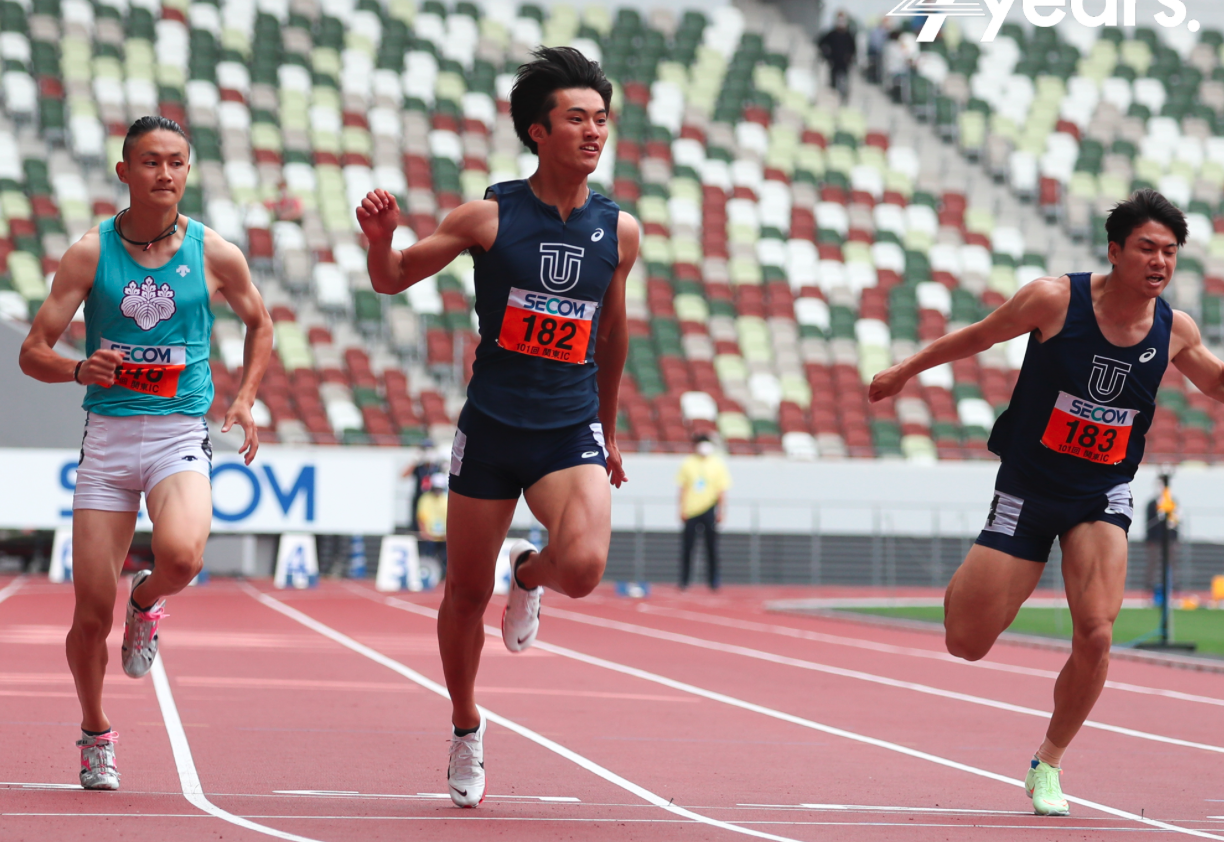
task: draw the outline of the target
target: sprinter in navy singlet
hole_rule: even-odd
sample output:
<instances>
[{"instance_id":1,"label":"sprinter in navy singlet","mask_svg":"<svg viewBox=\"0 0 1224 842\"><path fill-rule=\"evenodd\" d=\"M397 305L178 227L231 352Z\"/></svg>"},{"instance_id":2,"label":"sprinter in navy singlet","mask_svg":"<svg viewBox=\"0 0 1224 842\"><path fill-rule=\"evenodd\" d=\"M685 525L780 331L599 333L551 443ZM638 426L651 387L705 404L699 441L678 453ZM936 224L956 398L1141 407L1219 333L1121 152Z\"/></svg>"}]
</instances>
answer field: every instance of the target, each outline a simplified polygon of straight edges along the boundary
<instances>
[{"instance_id":1,"label":"sprinter in navy singlet","mask_svg":"<svg viewBox=\"0 0 1224 842\"><path fill-rule=\"evenodd\" d=\"M444 269L461 251L468 250L475 260L475 303L480 335L467 402L460 415L452 451L448 514L448 569L438 627L440 651L453 708L448 787L455 805L475 808L484 797L484 719L475 703L474 686L483 640L483 618L502 556L510 592L502 623L503 642L513 652L523 651L534 643L544 587L578 598L587 595L601 579L610 540L610 488L625 481L615 437L619 383L628 348L624 299L625 279L637 256L639 233L635 220L586 186L605 145L612 88L597 64L570 48L541 49L518 71L509 110L520 140L539 157L538 171L528 179L492 185L483 199L452 210L435 233L400 253L389 246L400 215L395 198L382 189L369 193L356 212L369 243L368 267L376 291L393 294ZM520 494L549 534L549 545L541 551L524 540L505 541Z\"/></svg>"},{"instance_id":2,"label":"sprinter in navy singlet","mask_svg":"<svg viewBox=\"0 0 1224 842\"><path fill-rule=\"evenodd\" d=\"M1008 408L994 425L989 446L1002 460L986 525L948 587L945 599L946 643L951 654L973 661L984 657L1038 583L1055 538L1060 542L1066 591L1074 628L1071 654L1055 686L1054 709L1044 740L1029 763L1025 788L1038 815L1065 815L1069 812L1059 781L1061 758L1093 707L1106 679L1113 624L1120 610L1126 577L1127 533L1134 513L1130 485L1141 460L1156 405L1156 392L1169 362L1212 399L1224 402L1224 364L1206 349L1190 316L1172 309L1160 296L1171 280L1188 229L1184 215L1160 194L1145 189L1116 207L1106 222L1112 271L1104 275L1082 273L1033 281L983 321L942 337L914 356L876 376L869 391L872 402L897 395L918 372L968 356L1028 333L1026 356Z\"/></svg>"}]
</instances>

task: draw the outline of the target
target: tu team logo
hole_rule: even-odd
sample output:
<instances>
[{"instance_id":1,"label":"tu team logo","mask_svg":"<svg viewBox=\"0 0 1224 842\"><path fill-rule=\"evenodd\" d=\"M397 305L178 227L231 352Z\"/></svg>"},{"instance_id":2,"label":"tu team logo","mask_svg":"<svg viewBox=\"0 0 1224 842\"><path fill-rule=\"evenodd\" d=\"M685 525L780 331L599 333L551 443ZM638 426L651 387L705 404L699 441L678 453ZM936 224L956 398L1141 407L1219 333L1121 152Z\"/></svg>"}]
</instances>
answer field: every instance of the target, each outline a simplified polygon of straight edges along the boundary
<instances>
[{"instance_id":1,"label":"tu team logo","mask_svg":"<svg viewBox=\"0 0 1224 842\"><path fill-rule=\"evenodd\" d=\"M547 291L554 293L562 293L574 288L579 280L582 260L586 249L565 244L541 243L540 248L541 259L540 266L540 280Z\"/></svg>"},{"instance_id":2,"label":"tu team logo","mask_svg":"<svg viewBox=\"0 0 1224 842\"><path fill-rule=\"evenodd\" d=\"M1089 376L1088 387L1090 397L1095 401L1104 404L1110 403L1121 395L1128 374L1132 367L1131 364L1094 354L1092 371Z\"/></svg>"}]
</instances>

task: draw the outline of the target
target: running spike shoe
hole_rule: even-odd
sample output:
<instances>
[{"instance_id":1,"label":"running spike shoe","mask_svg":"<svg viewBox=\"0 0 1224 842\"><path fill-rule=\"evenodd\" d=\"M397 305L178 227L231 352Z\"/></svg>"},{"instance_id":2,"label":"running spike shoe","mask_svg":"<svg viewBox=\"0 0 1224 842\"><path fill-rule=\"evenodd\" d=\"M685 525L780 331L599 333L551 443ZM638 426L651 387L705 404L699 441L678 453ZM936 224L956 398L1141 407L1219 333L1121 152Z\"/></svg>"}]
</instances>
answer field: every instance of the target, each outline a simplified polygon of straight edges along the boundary
<instances>
[{"instance_id":1,"label":"running spike shoe","mask_svg":"<svg viewBox=\"0 0 1224 842\"><path fill-rule=\"evenodd\" d=\"M1044 816L1069 816L1069 805L1062 793L1060 781L1061 768L1051 766L1034 758L1026 776L1025 787L1027 795L1031 798L1036 814Z\"/></svg>"},{"instance_id":2,"label":"running spike shoe","mask_svg":"<svg viewBox=\"0 0 1224 842\"><path fill-rule=\"evenodd\" d=\"M158 651L158 624L165 616L165 600L159 601L146 611L137 607L130 596L128 601L122 648L122 670L129 676L135 678L143 677L150 669ZM151 571L143 570L133 576L130 594L151 575Z\"/></svg>"},{"instance_id":3,"label":"running spike shoe","mask_svg":"<svg viewBox=\"0 0 1224 842\"><path fill-rule=\"evenodd\" d=\"M80 748L81 756L80 782L83 788L89 790L108 790L113 791L119 789L120 776L116 768L114 744L118 738L117 732L112 730L100 735L90 735L82 732L81 739L75 743Z\"/></svg>"},{"instance_id":4,"label":"running spike shoe","mask_svg":"<svg viewBox=\"0 0 1224 842\"><path fill-rule=\"evenodd\" d=\"M501 626L503 640L507 649L513 652L520 652L530 647L534 642L538 632L540 607L543 588L526 589L519 586L516 573L519 560L531 552L539 552L537 548L526 540L518 539L511 544L509 553L511 561L511 579L508 601L503 613Z\"/></svg>"},{"instance_id":5,"label":"running spike shoe","mask_svg":"<svg viewBox=\"0 0 1224 842\"><path fill-rule=\"evenodd\" d=\"M481 714L480 724L476 732L462 736L456 736L452 728L448 770L448 790L454 805L463 808L474 808L483 801L485 793L485 774L483 758L483 738L487 724L485 717Z\"/></svg>"}]
</instances>

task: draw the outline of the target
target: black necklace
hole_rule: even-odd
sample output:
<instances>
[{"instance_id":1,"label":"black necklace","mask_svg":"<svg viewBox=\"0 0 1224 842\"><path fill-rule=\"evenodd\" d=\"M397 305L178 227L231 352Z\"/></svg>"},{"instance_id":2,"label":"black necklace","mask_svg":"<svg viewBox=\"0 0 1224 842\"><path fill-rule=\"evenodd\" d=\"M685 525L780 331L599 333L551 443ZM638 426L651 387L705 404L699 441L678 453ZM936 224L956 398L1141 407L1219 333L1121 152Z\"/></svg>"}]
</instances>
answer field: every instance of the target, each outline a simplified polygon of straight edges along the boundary
<instances>
[{"instance_id":1,"label":"black necklace","mask_svg":"<svg viewBox=\"0 0 1224 842\"><path fill-rule=\"evenodd\" d=\"M148 251L153 244L177 233L177 215L174 223L167 227L160 235L149 241L145 242L132 240L123 235L120 226L120 218L126 214L129 209L125 208L116 215L115 220L115 230L124 241L131 244L143 247L143 251Z\"/></svg>"}]
</instances>

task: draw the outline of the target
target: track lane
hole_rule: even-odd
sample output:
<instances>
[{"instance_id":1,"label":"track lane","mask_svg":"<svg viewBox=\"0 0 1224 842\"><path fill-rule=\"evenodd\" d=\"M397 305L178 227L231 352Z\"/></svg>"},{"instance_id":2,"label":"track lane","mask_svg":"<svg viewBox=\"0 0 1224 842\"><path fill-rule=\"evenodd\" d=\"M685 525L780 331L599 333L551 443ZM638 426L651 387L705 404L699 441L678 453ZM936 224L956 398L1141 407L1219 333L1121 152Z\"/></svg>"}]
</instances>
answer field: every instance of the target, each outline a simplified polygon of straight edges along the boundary
<instances>
[{"instance_id":1,"label":"track lane","mask_svg":"<svg viewBox=\"0 0 1224 842\"><path fill-rule=\"evenodd\" d=\"M1016 796L992 785L982 790L979 783L954 773L944 777L946 771L885 752L849 748L839 740L829 742L819 741L810 744L813 750L823 752L825 757L813 759L803 753L809 749L809 741L800 742L791 730L789 746L787 739L788 730L784 728L774 742L779 748L752 756L745 750L743 754L745 773L735 784L736 792L751 791L759 782L762 794L775 795L782 790L771 787L772 777L780 772L784 785L827 796L835 789L838 795L853 793L861 798L863 781L880 782L886 795L913 794L916 786L932 804L959 793L967 797L966 807L980 809L984 800L995 800L998 813L1012 813L1017 805ZM770 730L773 726L758 717L743 718L736 712L707 712L701 707L702 717L709 715L720 722L716 728L705 726L695 734L688 730L692 722L686 721L666 732L666 737L641 735L641 729L649 723L638 721L631 739L648 748L651 741L679 742L684 739L691 741L684 749L708 741L711 730L721 733L734 729L754 734ZM311 610L313 616L328 619L347 628L360 639L361 633L351 627L352 618L344 616L347 612L321 606ZM695 754L688 759L693 771L687 771L686 776L699 776L703 767L703 755ZM575 669L564 673L564 681L571 682L584 673ZM647 771L633 773L635 779L646 781L645 776L659 771L652 766ZM719 787L706 782L701 788L705 796L717 791ZM365 588L367 598L379 600L384 598ZM566 739L571 745L581 738L580 733ZM1027 820L1041 827L1041 820L1028 815ZM420 609L419 616L430 612L427 606L413 606ZM882 825L895 826L895 817L889 817ZM821 763L830 769L837 763L837 771L830 775ZM997 776L1014 786L1019 784L1005 776ZM807 797L808 801L834 800L830 798ZM618 642L618 649L628 650L629 644ZM588 753L598 751L598 747L583 750ZM533 663L533 671L545 662ZM362 615L361 622L368 622L368 615ZM1019 807L1026 802L1021 793ZM420 616L427 621L433 620L431 616ZM735 722L730 727L725 721L729 719ZM1137 829L1130 824L1128 833ZM733 804L744 803L741 798Z\"/></svg>"},{"instance_id":2,"label":"track lane","mask_svg":"<svg viewBox=\"0 0 1224 842\"><path fill-rule=\"evenodd\" d=\"M944 651L888 643L878 638L877 627L789 618L780 626L775 615L754 616L743 610L726 618L703 611L622 600L579 606L580 613L693 636L730 645L747 646L787 656L810 659L839 668L857 669L884 676L919 681L945 689L1046 711L1052 708L1053 681L1067 656L1063 652L997 644L989 657L1008 659L1004 663L968 662L953 658ZM1093 713L1093 720L1113 726L1135 729L1224 748L1220 730L1224 723L1224 676L1114 660L1109 668L1112 676L1138 677L1149 683L1140 685L1113 678ZM1187 688L1163 693L1159 683L1163 678ZM859 628L872 633L869 639L845 636ZM828 625L840 625L840 634L829 634ZM1142 667L1142 676L1135 676L1134 666ZM927 640L940 640L933 635L924 635Z\"/></svg>"},{"instance_id":3,"label":"track lane","mask_svg":"<svg viewBox=\"0 0 1224 842\"><path fill-rule=\"evenodd\" d=\"M187 842L217 839L220 833L241 842L267 838L235 829L231 835L215 818L197 812L183 800L174 769L174 760L150 679L132 680L122 673L119 650L124 620L123 603L116 605L106 683L107 712L120 736L116 753L122 788L117 792L84 791L78 784L79 751L73 744L79 735L80 710L64 654L64 639L71 622L73 599L71 585L55 586L29 580L0 605L0 738L5 746L4 782L0 783L0 837L6 840L53 840L144 839L150 834ZM125 817L135 814L148 815L134 825ZM198 731L198 723L188 722L189 730Z\"/></svg>"},{"instance_id":4,"label":"track lane","mask_svg":"<svg viewBox=\"0 0 1224 842\"><path fill-rule=\"evenodd\" d=\"M710 698L716 698L724 703L794 722L809 727L871 744L882 745L880 741L864 737L767 708L690 685L684 685L685 690ZM569 650L547 643L537 643L540 648L592 663L627 674L650 679L669 686L682 687L674 680L643 672L637 669ZM1167 824L1080 797L1069 796L1069 800L1110 814L1170 830L1178 830L1182 833L1219 839L1224 837L1198 830ZM998 774L951 761L944 758L914 751L894 743L888 746L891 750L923 757L927 760L999 781L1018 784L1019 782ZM411 605L401 600L390 598L383 601L414 613L425 613L426 609Z\"/></svg>"}]
</instances>

